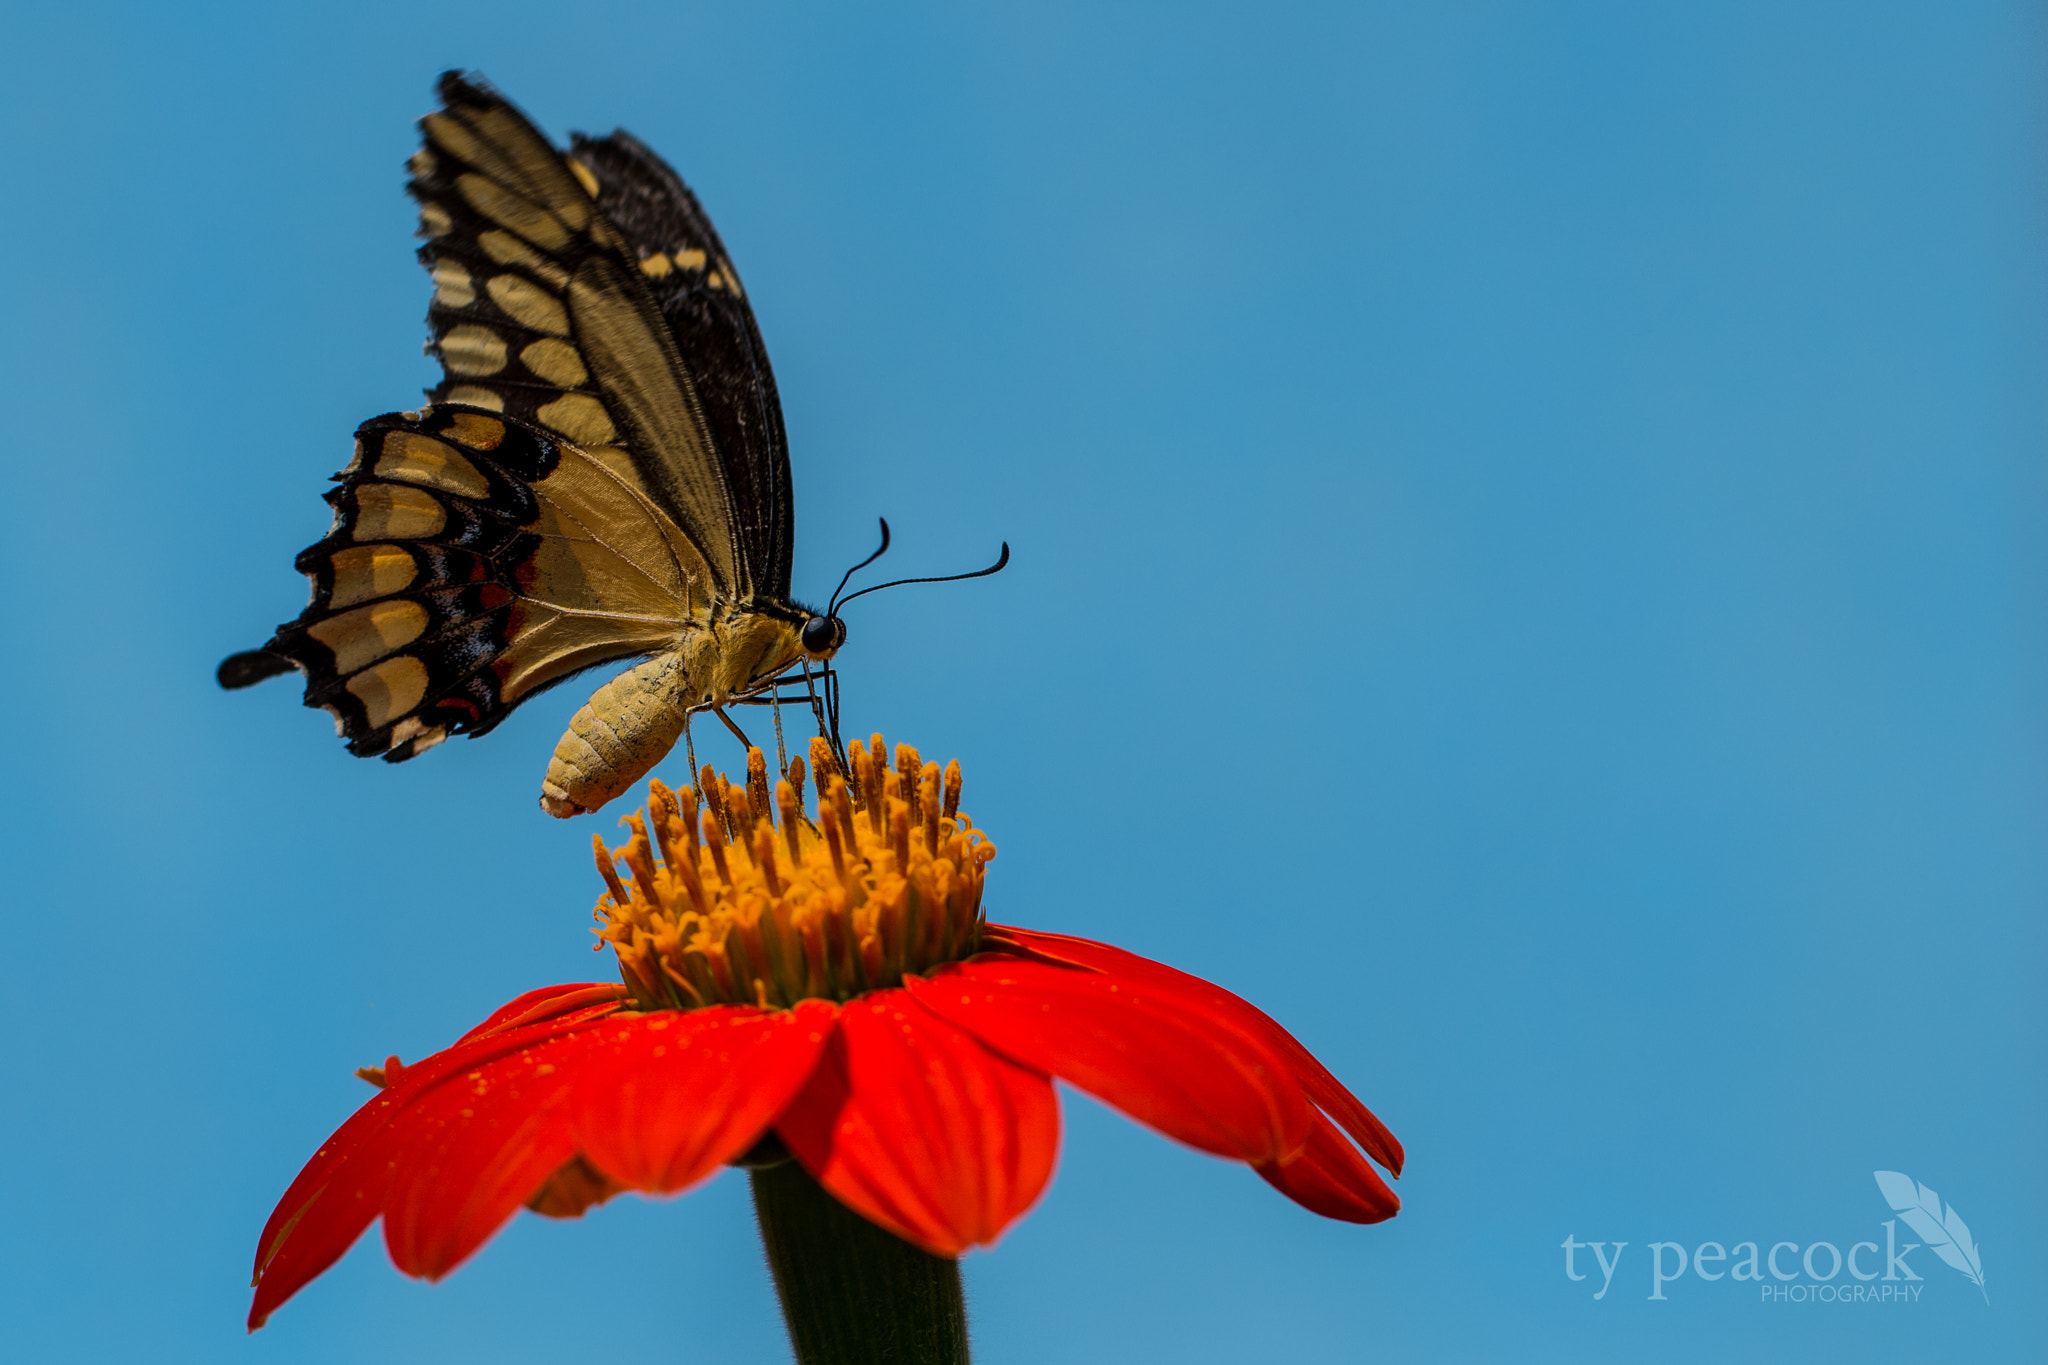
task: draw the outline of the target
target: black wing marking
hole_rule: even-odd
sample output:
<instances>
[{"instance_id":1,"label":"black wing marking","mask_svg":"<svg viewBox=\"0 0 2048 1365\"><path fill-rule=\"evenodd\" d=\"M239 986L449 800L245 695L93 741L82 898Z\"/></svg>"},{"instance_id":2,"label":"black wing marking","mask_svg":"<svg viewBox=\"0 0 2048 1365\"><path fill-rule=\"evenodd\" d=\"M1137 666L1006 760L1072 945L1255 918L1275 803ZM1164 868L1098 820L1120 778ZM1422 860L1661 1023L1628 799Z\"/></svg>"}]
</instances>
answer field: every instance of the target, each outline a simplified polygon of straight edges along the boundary
<instances>
[{"instance_id":1,"label":"black wing marking","mask_svg":"<svg viewBox=\"0 0 2048 1365\"><path fill-rule=\"evenodd\" d=\"M696 385L635 257L595 203L592 172L565 159L523 115L489 88L450 72L439 84L444 107L422 120L423 148L412 158L409 191L421 204L422 261L436 281L428 322L447 377L428 394L436 401L478 405L559 434L594 452L640 488L697 546L724 596L745 597L757 590L759 576Z\"/></svg>"},{"instance_id":2,"label":"black wing marking","mask_svg":"<svg viewBox=\"0 0 2048 1365\"><path fill-rule=\"evenodd\" d=\"M600 140L573 133L571 157L595 175L598 210L620 231L668 325L692 380L732 497L743 554L754 570L756 590L782 601L789 593L794 531L792 489L785 430L771 366L752 311L730 259L696 196L658 155L620 129Z\"/></svg>"},{"instance_id":3,"label":"black wing marking","mask_svg":"<svg viewBox=\"0 0 2048 1365\"><path fill-rule=\"evenodd\" d=\"M490 412L450 405L419 413L388 414L365 422L358 430L355 456L326 497L336 514L328 535L299 554L295 565L312 580L311 600L299 618L282 626L262 649L231 657L219 669L222 686L246 686L296 666L306 677L305 704L332 712L351 752L399 762L456 733L482 734L510 714L490 665L506 646L519 568L540 539L529 530L541 513L530 485L555 469L561 447L544 432L502 420Z\"/></svg>"}]
</instances>

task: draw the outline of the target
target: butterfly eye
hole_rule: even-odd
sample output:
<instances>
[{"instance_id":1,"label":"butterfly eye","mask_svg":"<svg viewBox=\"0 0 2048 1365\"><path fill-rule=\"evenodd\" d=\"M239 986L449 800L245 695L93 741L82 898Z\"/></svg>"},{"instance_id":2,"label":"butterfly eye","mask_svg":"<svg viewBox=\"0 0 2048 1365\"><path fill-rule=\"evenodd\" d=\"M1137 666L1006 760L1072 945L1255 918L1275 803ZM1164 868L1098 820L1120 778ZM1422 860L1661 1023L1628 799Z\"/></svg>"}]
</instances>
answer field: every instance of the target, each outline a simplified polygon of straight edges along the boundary
<instances>
[{"instance_id":1,"label":"butterfly eye","mask_svg":"<svg viewBox=\"0 0 2048 1365\"><path fill-rule=\"evenodd\" d=\"M836 617L811 616L802 627L800 637L802 645L807 652L813 655L825 655L834 650L845 641L845 624Z\"/></svg>"}]
</instances>

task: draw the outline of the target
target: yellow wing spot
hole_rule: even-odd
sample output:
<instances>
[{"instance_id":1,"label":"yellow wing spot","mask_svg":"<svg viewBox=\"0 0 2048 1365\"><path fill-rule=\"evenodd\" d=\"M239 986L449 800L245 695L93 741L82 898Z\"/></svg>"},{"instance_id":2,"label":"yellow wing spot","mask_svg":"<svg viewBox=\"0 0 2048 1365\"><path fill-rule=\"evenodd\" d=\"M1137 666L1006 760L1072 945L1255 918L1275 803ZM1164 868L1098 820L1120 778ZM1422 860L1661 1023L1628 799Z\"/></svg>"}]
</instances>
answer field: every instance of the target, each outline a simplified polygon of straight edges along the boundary
<instances>
[{"instance_id":1,"label":"yellow wing spot","mask_svg":"<svg viewBox=\"0 0 2048 1365\"><path fill-rule=\"evenodd\" d=\"M476 385L462 385L451 388L445 396L444 402L481 408L496 412L504 411L504 397L493 390Z\"/></svg>"},{"instance_id":2,"label":"yellow wing spot","mask_svg":"<svg viewBox=\"0 0 2048 1365\"><path fill-rule=\"evenodd\" d=\"M474 413L456 413L451 415L451 426L447 434L454 440L475 450L489 450L497 448L503 442L506 432L505 424L501 421ZM499 408L495 401L490 407Z\"/></svg>"},{"instance_id":3,"label":"yellow wing spot","mask_svg":"<svg viewBox=\"0 0 2048 1365\"><path fill-rule=\"evenodd\" d=\"M570 241L569 229L549 211L485 176L472 172L458 176L456 184L463 197L480 213L529 242L548 250L559 251Z\"/></svg>"},{"instance_id":4,"label":"yellow wing spot","mask_svg":"<svg viewBox=\"0 0 2048 1365\"><path fill-rule=\"evenodd\" d=\"M513 234L497 229L488 229L478 235L478 243L495 264L520 266L555 288L565 287L568 279L567 271L543 257Z\"/></svg>"},{"instance_id":5,"label":"yellow wing spot","mask_svg":"<svg viewBox=\"0 0 2048 1365\"><path fill-rule=\"evenodd\" d=\"M308 627L306 632L333 652L338 673L350 674L416 640L425 630L429 619L426 609L416 602L401 599L379 602L326 618Z\"/></svg>"},{"instance_id":6,"label":"yellow wing spot","mask_svg":"<svg viewBox=\"0 0 2048 1365\"><path fill-rule=\"evenodd\" d=\"M731 290L734 294L743 296L744 292L739 280L737 273L729 259L722 257L720 263L725 286Z\"/></svg>"},{"instance_id":7,"label":"yellow wing spot","mask_svg":"<svg viewBox=\"0 0 2048 1365\"><path fill-rule=\"evenodd\" d=\"M390 484L369 484L358 488L355 498L357 512L351 537L358 542L425 538L438 533L446 524L446 510L430 493L409 486Z\"/></svg>"},{"instance_id":8,"label":"yellow wing spot","mask_svg":"<svg viewBox=\"0 0 2048 1365\"><path fill-rule=\"evenodd\" d=\"M416 234L427 239L438 238L448 233L452 227L452 217L445 208L438 204L429 202L421 205L419 213L419 227Z\"/></svg>"},{"instance_id":9,"label":"yellow wing spot","mask_svg":"<svg viewBox=\"0 0 2048 1365\"><path fill-rule=\"evenodd\" d=\"M564 341L548 338L531 343L520 352L520 359L533 374L561 388L578 388L588 380L588 370L576 349Z\"/></svg>"},{"instance_id":10,"label":"yellow wing spot","mask_svg":"<svg viewBox=\"0 0 2048 1365\"><path fill-rule=\"evenodd\" d=\"M473 498L484 498L490 491L489 481L469 460L447 444L417 432L395 429L385 435L382 452L373 469L375 476L418 484Z\"/></svg>"},{"instance_id":11,"label":"yellow wing spot","mask_svg":"<svg viewBox=\"0 0 2048 1365\"><path fill-rule=\"evenodd\" d=\"M425 146L411 154L407 162L407 167L410 174L417 179L431 178L438 163L432 151Z\"/></svg>"},{"instance_id":12,"label":"yellow wing spot","mask_svg":"<svg viewBox=\"0 0 2048 1365\"><path fill-rule=\"evenodd\" d=\"M525 327L559 336L567 336L569 329L567 315L562 303L533 282L520 275L506 274L492 277L485 286L492 300L506 313Z\"/></svg>"},{"instance_id":13,"label":"yellow wing spot","mask_svg":"<svg viewBox=\"0 0 2048 1365\"><path fill-rule=\"evenodd\" d=\"M717 290L725 290L726 284L721 272L713 268L706 276L706 283L708 287Z\"/></svg>"},{"instance_id":14,"label":"yellow wing spot","mask_svg":"<svg viewBox=\"0 0 2048 1365\"><path fill-rule=\"evenodd\" d=\"M599 399L583 394L568 394L537 409L536 415L542 423L580 445L597 445L611 442L616 439L616 428Z\"/></svg>"},{"instance_id":15,"label":"yellow wing spot","mask_svg":"<svg viewBox=\"0 0 2048 1365\"><path fill-rule=\"evenodd\" d=\"M363 703L370 728L379 728L416 707L425 694L429 673L421 661L409 655L401 655L384 661L347 679L346 689Z\"/></svg>"},{"instance_id":16,"label":"yellow wing spot","mask_svg":"<svg viewBox=\"0 0 2048 1365\"><path fill-rule=\"evenodd\" d=\"M444 257L436 261L431 273L435 286L435 301L448 308L463 308L474 302L476 296L473 282L469 272L462 264L451 258Z\"/></svg>"},{"instance_id":17,"label":"yellow wing spot","mask_svg":"<svg viewBox=\"0 0 2048 1365\"><path fill-rule=\"evenodd\" d=\"M416 755L437 745L447 738L448 732L446 726L435 726L431 728L418 716L409 716L394 726L391 738L394 747L413 740L412 754Z\"/></svg>"},{"instance_id":18,"label":"yellow wing spot","mask_svg":"<svg viewBox=\"0 0 2048 1365\"><path fill-rule=\"evenodd\" d=\"M688 271L699 271L703 269L707 261L706 253L700 249L691 248L674 252L674 260L677 268Z\"/></svg>"},{"instance_id":19,"label":"yellow wing spot","mask_svg":"<svg viewBox=\"0 0 2048 1365\"><path fill-rule=\"evenodd\" d=\"M471 158L478 167L491 167L500 175L510 174L515 184L538 200L549 205L571 228L580 229L589 221L589 206L582 198L568 199L574 193L567 178L560 173L559 154L542 139L536 146L532 134L521 117L507 107L474 107L464 110L464 120L474 131L480 143L489 150L488 155Z\"/></svg>"},{"instance_id":20,"label":"yellow wing spot","mask_svg":"<svg viewBox=\"0 0 2048 1365\"><path fill-rule=\"evenodd\" d=\"M332 586L328 605L335 610L402 591L417 577L417 567L413 558L407 551L392 545L350 547L337 552L331 557Z\"/></svg>"},{"instance_id":21,"label":"yellow wing spot","mask_svg":"<svg viewBox=\"0 0 2048 1365\"><path fill-rule=\"evenodd\" d=\"M465 324L450 329L439 341L439 352L450 373L467 376L482 376L496 373L504 368L507 360L507 345L496 333L481 325Z\"/></svg>"},{"instance_id":22,"label":"yellow wing spot","mask_svg":"<svg viewBox=\"0 0 2048 1365\"><path fill-rule=\"evenodd\" d=\"M474 134L458 119L445 111L435 111L420 119L420 125L429 138L462 161L474 164L483 158L483 149Z\"/></svg>"},{"instance_id":23,"label":"yellow wing spot","mask_svg":"<svg viewBox=\"0 0 2048 1365\"><path fill-rule=\"evenodd\" d=\"M663 278L674 271L674 264L665 252L658 252L640 261L639 266L642 273L653 278Z\"/></svg>"},{"instance_id":24,"label":"yellow wing spot","mask_svg":"<svg viewBox=\"0 0 2048 1365\"><path fill-rule=\"evenodd\" d=\"M591 169L579 159L566 158L568 168L587 195L594 199L599 196L599 184Z\"/></svg>"}]
</instances>

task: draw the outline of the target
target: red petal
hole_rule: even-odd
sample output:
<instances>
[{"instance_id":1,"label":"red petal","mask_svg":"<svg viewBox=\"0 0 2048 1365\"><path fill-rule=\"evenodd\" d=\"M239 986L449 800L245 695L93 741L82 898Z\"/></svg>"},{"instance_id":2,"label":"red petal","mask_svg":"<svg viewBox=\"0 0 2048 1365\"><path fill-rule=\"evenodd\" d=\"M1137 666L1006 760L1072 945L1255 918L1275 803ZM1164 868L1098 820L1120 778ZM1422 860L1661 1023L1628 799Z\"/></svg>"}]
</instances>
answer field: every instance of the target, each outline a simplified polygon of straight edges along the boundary
<instances>
[{"instance_id":1,"label":"red petal","mask_svg":"<svg viewBox=\"0 0 2048 1365\"><path fill-rule=\"evenodd\" d=\"M796 1011L765 1014L749 1007L607 1019L570 1037L508 1056L441 1085L391 1125L390 1145L403 1154L400 1174L385 1202L385 1236L394 1261L405 1272L440 1278L480 1247L572 1156L579 1152L620 1184L669 1192L701 1179L757 1141L814 1068L835 1009L821 1002Z\"/></svg>"},{"instance_id":2,"label":"red petal","mask_svg":"<svg viewBox=\"0 0 2048 1365\"><path fill-rule=\"evenodd\" d=\"M1399 1199L1330 1120L1317 1113L1307 1145L1294 1160L1256 1165L1257 1172L1278 1190L1311 1211L1329 1218L1358 1223L1372 1223L1392 1217L1400 1209Z\"/></svg>"},{"instance_id":3,"label":"red petal","mask_svg":"<svg viewBox=\"0 0 2048 1365\"><path fill-rule=\"evenodd\" d=\"M325 1181L301 1198L289 1192L264 1230L248 1327L251 1332L263 1326L271 1312L339 1259L351 1247L378 1214L391 1179L388 1163L356 1160L364 1148L354 1146L324 1162ZM330 1158L331 1146L316 1154L314 1164Z\"/></svg>"},{"instance_id":4,"label":"red petal","mask_svg":"<svg viewBox=\"0 0 2048 1365\"><path fill-rule=\"evenodd\" d=\"M616 1001L573 1008L569 1014L463 1042L402 1070L389 1086L367 1102L322 1145L281 1198L261 1235L255 1268L256 1289L249 1319L250 1330L260 1327L274 1309L344 1254L382 1209L394 1177L396 1149L386 1140L393 1120L433 1090L445 1078L596 1023L617 1008Z\"/></svg>"},{"instance_id":5,"label":"red petal","mask_svg":"<svg viewBox=\"0 0 2048 1365\"><path fill-rule=\"evenodd\" d=\"M1398 1177L1404 1162L1404 1150L1385 1125L1282 1026L1245 1000L1205 980L1113 946L1081 938L989 924L986 938L995 945L1019 949L1039 958L1066 963L1173 991L1190 1003L1201 1003L1267 1042L1286 1058L1310 1099L1328 1113L1365 1151Z\"/></svg>"},{"instance_id":6,"label":"red petal","mask_svg":"<svg viewBox=\"0 0 2048 1365\"><path fill-rule=\"evenodd\" d=\"M904 991L891 989L857 999L842 1007L837 1028L808 1084L779 1121L777 1131L807 1170L840 1201L880 1226L936 1255L956 1256L971 1245L992 1243L1039 1196L1051 1174L1058 1143L1058 1105L1048 1078L987 1051L979 1042L922 1010Z\"/></svg>"},{"instance_id":7,"label":"red petal","mask_svg":"<svg viewBox=\"0 0 2048 1365\"><path fill-rule=\"evenodd\" d=\"M986 954L964 963L938 968L928 980L908 979L906 987L920 1003L1008 1056L1084 1089L1139 1121L1202 1150L1252 1163L1273 1160L1299 1151L1309 1132L1309 1107L1285 1060L1262 1040L1146 981L1134 981L1002 954Z\"/></svg>"},{"instance_id":8,"label":"red petal","mask_svg":"<svg viewBox=\"0 0 2048 1365\"><path fill-rule=\"evenodd\" d=\"M385 1239L394 1264L406 1273L439 1279L477 1249L576 1151L562 1103L575 1077L576 1040L564 1039L536 1045L449 1079L412 1102L390 1123L380 1142L398 1169L383 1206Z\"/></svg>"},{"instance_id":9,"label":"red petal","mask_svg":"<svg viewBox=\"0 0 2048 1365\"><path fill-rule=\"evenodd\" d=\"M369 1101L323 1144L285 1193L260 1238L256 1274L264 1275L283 1228L306 1214L308 1204L333 1175L335 1164L369 1140L391 1117L446 1076L585 1026L617 1009L616 1002L583 1007L555 1019L461 1042L400 1071L380 1094Z\"/></svg>"},{"instance_id":10,"label":"red petal","mask_svg":"<svg viewBox=\"0 0 2048 1365\"><path fill-rule=\"evenodd\" d=\"M620 1184L649 1191L672 1192L697 1182L756 1143L811 1075L833 1026L837 1007L822 1001L806 1001L791 1010L764 1014L750 1007L724 1007L644 1016L579 1034L576 1088L567 1113L577 1148L594 1165Z\"/></svg>"},{"instance_id":11,"label":"red petal","mask_svg":"<svg viewBox=\"0 0 2048 1365\"><path fill-rule=\"evenodd\" d=\"M548 1021L589 1005L611 1002L623 1002L630 994L622 984L615 982L555 985L527 992L501 1007L483 1022L463 1036L457 1043L467 1042L515 1028Z\"/></svg>"}]
</instances>

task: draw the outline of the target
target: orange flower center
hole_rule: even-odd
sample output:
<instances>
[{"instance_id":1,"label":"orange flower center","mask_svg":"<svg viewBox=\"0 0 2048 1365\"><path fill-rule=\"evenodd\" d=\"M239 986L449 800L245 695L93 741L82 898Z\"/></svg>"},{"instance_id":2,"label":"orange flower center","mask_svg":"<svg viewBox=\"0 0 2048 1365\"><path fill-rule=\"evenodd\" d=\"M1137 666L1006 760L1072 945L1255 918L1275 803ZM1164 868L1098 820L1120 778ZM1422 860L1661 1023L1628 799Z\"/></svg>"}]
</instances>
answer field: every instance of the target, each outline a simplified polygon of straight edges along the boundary
<instances>
[{"instance_id":1,"label":"orange flower center","mask_svg":"<svg viewBox=\"0 0 2048 1365\"><path fill-rule=\"evenodd\" d=\"M771 791L761 750L750 750L747 785L733 784L706 765L697 787L673 791L654 780L645 812L627 817L632 837L616 850L594 836L596 858L609 890L596 904L600 943L615 950L625 983L643 1009L686 1009L723 1002L783 1008L805 998L847 999L979 950L984 869L996 849L958 808L962 781L957 761L942 771L907 745L897 745L892 771L881 734L866 747L852 746L852 773L843 775L822 738L811 745L820 798L815 818L805 808L805 764L797 758Z\"/></svg>"}]
</instances>

